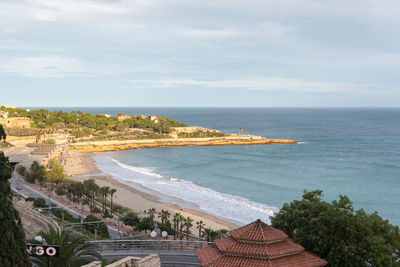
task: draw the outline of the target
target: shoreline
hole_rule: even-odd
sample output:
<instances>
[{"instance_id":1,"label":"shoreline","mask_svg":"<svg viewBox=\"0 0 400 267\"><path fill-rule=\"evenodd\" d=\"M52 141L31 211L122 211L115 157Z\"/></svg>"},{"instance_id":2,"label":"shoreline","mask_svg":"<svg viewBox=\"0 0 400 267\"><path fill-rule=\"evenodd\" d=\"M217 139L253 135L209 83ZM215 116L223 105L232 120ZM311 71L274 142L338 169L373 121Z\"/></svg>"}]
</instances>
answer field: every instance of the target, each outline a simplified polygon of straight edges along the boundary
<instances>
[{"instance_id":1,"label":"shoreline","mask_svg":"<svg viewBox=\"0 0 400 267\"><path fill-rule=\"evenodd\" d=\"M239 225L223 219L218 218L203 211L185 207L185 204L167 202L161 201L162 197L150 194L139 190L126 184L120 182L108 174L102 174L97 167L93 158L94 153L87 152L68 151L69 155L65 169L66 173L70 176L69 179L82 182L88 179L94 179L99 186L108 186L118 190L115 194L114 203L127 207L140 214L144 214L143 211L151 208L155 208L159 211L162 209L170 211L172 217L174 213L179 213L186 217L191 217L195 222L201 220L205 223L206 227L210 227L214 230L223 229L231 230L239 227ZM192 228L192 233L196 236L197 231L195 223ZM179 201L184 201L182 200L176 199Z\"/></svg>"},{"instance_id":2,"label":"shoreline","mask_svg":"<svg viewBox=\"0 0 400 267\"><path fill-rule=\"evenodd\" d=\"M191 138L169 139L156 139L134 140L123 140L101 141L89 141L70 144L70 151L87 152L101 152L132 149L177 146L211 146L234 145L240 145L285 144L296 144L298 141L287 139L269 139L259 136L237 136L233 135L233 136L210 138Z\"/></svg>"}]
</instances>

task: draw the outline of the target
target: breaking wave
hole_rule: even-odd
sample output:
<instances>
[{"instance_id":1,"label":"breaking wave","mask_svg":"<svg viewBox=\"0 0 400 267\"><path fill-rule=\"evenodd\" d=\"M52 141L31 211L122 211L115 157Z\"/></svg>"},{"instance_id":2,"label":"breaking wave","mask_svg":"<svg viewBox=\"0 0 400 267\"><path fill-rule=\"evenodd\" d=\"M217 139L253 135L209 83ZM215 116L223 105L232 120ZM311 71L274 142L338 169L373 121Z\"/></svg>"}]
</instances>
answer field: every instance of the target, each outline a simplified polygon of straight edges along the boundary
<instances>
[{"instance_id":1,"label":"breaking wave","mask_svg":"<svg viewBox=\"0 0 400 267\"><path fill-rule=\"evenodd\" d=\"M260 219L266 222L270 222L269 217L279 210L278 209L267 205L255 202L245 198L233 195L222 193L209 188L198 185L190 181L180 178L164 176L155 172L154 168L147 168L128 165L108 156L97 156L95 159L99 169L114 176L118 180L122 182L133 182L155 191L159 192L165 195L170 196L189 202L197 204L200 209L208 213L218 217L227 219L244 224Z\"/></svg>"}]
</instances>

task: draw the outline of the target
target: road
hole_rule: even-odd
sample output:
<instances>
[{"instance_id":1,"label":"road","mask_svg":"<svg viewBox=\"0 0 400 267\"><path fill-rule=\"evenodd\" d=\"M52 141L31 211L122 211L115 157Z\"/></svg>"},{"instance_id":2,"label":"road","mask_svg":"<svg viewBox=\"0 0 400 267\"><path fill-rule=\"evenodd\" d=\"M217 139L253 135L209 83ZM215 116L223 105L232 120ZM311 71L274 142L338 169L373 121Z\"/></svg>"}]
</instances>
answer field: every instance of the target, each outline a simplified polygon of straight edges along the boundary
<instances>
[{"instance_id":1,"label":"road","mask_svg":"<svg viewBox=\"0 0 400 267\"><path fill-rule=\"evenodd\" d=\"M45 199L48 204L49 199L48 196L47 196L40 192L38 192L20 183L19 180L22 178L18 178L18 174L14 173L13 178L9 180L11 185L11 188L26 197L41 198ZM61 207L67 212L76 218L79 218L80 214L80 213L75 211L64 205L51 199L50 200L51 202L59 207ZM109 231L111 240L112 239L117 239L121 236L120 235L117 229L112 228L108 226Z\"/></svg>"}]
</instances>

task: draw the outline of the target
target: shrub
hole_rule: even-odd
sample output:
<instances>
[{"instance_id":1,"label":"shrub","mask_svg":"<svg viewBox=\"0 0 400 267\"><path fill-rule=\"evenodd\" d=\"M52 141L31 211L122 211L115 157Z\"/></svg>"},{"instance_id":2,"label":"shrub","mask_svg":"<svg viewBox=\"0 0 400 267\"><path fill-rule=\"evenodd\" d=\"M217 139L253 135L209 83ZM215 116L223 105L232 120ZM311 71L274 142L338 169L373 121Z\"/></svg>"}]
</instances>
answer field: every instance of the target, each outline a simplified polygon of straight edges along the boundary
<instances>
[{"instance_id":1,"label":"shrub","mask_svg":"<svg viewBox=\"0 0 400 267\"><path fill-rule=\"evenodd\" d=\"M46 202L43 198L39 198L35 199L33 203L34 207L43 208L48 206Z\"/></svg>"},{"instance_id":2,"label":"shrub","mask_svg":"<svg viewBox=\"0 0 400 267\"><path fill-rule=\"evenodd\" d=\"M56 140L54 139L47 139L42 142L44 144L56 144Z\"/></svg>"},{"instance_id":3,"label":"shrub","mask_svg":"<svg viewBox=\"0 0 400 267\"><path fill-rule=\"evenodd\" d=\"M16 172L23 177L24 176L26 171L26 167L22 165L19 164L16 169Z\"/></svg>"},{"instance_id":4,"label":"shrub","mask_svg":"<svg viewBox=\"0 0 400 267\"><path fill-rule=\"evenodd\" d=\"M94 224L85 224L85 229L90 232L94 234L95 232L96 226L97 228L97 234L102 238L109 238L109 235L108 228L103 221L102 223ZM84 220L84 222L93 222L100 221L98 218L92 215L88 215Z\"/></svg>"}]
</instances>

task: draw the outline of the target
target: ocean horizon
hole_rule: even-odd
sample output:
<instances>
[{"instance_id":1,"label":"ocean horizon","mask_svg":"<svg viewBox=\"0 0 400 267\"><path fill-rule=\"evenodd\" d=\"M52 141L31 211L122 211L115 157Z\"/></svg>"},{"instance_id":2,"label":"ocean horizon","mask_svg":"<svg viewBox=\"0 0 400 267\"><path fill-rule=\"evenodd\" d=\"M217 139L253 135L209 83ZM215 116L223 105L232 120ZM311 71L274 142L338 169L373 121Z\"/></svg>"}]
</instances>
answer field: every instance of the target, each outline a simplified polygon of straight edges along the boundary
<instances>
[{"instance_id":1,"label":"ocean horizon","mask_svg":"<svg viewBox=\"0 0 400 267\"><path fill-rule=\"evenodd\" d=\"M347 195L353 202L356 209L362 208L369 212L377 211L379 215L396 225L400 225L400 197L398 193L400 182L400 109L394 108L177 108L82 107L58 108L52 107L48 110L61 110L65 111L80 110L94 114L103 113L114 115L118 113L165 116L192 126L201 126L233 133L238 132L238 127L247 128L248 134L259 135L269 138L281 138L298 140L301 144L270 145L187 147L167 147L98 153L94 158L99 169L114 176L117 180L138 185L196 206L210 214L242 224L247 223L259 218L269 222L269 217L286 203L300 198L304 190L320 189L324 191L324 200L329 201L338 199L340 195Z\"/></svg>"}]
</instances>

